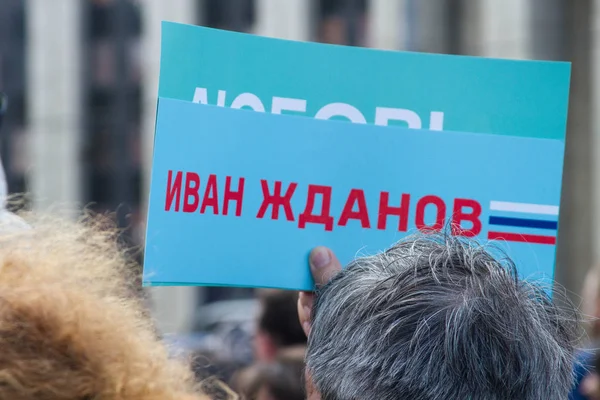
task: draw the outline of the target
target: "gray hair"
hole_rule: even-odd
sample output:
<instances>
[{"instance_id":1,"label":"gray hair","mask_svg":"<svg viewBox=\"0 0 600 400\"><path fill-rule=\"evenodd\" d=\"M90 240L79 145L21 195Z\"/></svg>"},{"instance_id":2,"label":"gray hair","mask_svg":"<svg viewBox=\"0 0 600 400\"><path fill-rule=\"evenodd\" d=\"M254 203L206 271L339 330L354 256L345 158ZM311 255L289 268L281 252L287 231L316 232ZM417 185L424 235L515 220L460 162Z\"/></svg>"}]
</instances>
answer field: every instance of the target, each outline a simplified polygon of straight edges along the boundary
<instances>
[{"instance_id":1,"label":"gray hair","mask_svg":"<svg viewBox=\"0 0 600 400\"><path fill-rule=\"evenodd\" d=\"M577 311L571 306L558 306L541 285L519 279L513 262L506 257L497 258L476 242L441 234L424 234L406 238L381 254L356 260L324 286L318 289L312 314L313 318L306 359L308 371L323 400L394 399L428 400L469 399L497 399L542 400L565 399L573 383L574 348L579 337Z\"/></svg>"}]
</instances>

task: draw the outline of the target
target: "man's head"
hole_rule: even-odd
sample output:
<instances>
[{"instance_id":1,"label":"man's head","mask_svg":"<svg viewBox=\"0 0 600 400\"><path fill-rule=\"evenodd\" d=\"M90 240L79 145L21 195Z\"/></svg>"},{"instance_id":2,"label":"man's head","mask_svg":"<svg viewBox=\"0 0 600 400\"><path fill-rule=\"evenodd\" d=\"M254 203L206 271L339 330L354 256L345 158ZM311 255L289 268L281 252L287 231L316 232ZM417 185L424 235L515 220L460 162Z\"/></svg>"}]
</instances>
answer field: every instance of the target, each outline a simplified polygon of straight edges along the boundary
<instances>
[{"instance_id":1,"label":"man's head","mask_svg":"<svg viewBox=\"0 0 600 400\"><path fill-rule=\"evenodd\" d=\"M312 321L307 354L307 369L322 400L381 399L439 400L446 399L565 399L572 384L573 351L577 335L576 312L558 308L544 290L535 284L518 279L514 265L509 259L498 260L476 243L442 235L424 235L407 238L381 254L356 260L318 291L312 313Z\"/></svg>"},{"instance_id":2,"label":"man's head","mask_svg":"<svg viewBox=\"0 0 600 400\"><path fill-rule=\"evenodd\" d=\"M306 337L296 316L297 292L278 290L264 290L261 296L261 312L258 321L258 330L255 342L255 350L256 356L259 361L272 361L277 355L280 349L295 346L304 346L306 343Z\"/></svg>"}]
</instances>

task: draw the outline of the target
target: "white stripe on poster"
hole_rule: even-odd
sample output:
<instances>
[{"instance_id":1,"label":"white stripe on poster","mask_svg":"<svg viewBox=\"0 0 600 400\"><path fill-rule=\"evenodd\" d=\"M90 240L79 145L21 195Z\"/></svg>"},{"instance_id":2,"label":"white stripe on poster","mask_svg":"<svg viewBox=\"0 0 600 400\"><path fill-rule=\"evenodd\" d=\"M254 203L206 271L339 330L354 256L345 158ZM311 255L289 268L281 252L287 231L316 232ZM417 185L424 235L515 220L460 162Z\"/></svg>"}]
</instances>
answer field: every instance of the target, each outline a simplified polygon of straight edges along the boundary
<instances>
[{"instance_id":1,"label":"white stripe on poster","mask_svg":"<svg viewBox=\"0 0 600 400\"><path fill-rule=\"evenodd\" d=\"M502 202L498 201L490 201L490 210L495 211L517 212L524 213L540 214L549 215L553 215L557 216L559 213L559 206L533 204L523 203Z\"/></svg>"}]
</instances>

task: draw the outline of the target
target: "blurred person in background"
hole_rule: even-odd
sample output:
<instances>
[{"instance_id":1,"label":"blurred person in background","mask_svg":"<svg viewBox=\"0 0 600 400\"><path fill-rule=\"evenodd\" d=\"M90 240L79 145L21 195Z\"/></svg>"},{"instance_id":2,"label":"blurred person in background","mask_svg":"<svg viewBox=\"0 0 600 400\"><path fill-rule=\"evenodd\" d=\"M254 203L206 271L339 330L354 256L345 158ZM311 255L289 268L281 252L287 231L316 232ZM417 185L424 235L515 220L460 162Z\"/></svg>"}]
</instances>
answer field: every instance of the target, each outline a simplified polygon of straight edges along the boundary
<instances>
[{"instance_id":1,"label":"blurred person in background","mask_svg":"<svg viewBox=\"0 0 600 400\"><path fill-rule=\"evenodd\" d=\"M579 339L577 311L571 306L559 307L555 301L561 294L554 291L551 296L542 286L519 279L515 266L509 258L497 259L474 241L443 234L423 234L404 239L383 253L355 260L344 271L331 251L325 248L313 249L310 259L312 273L318 288L315 294L302 293L297 304L300 320L309 337L306 359L306 386L309 400L379 399L444 400L450 399L523 400L564 400L573 386L574 347Z\"/></svg>"},{"instance_id":2,"label":"blurred person in background","mask_svg":"<svg viewBox=\"0 0 600 400\"><path fill-rule=\"evenodd\" d=\"M599 358L597 356L594 360L592 368L581 379L577 386L577 390L569 397L569 400L575 399L580 400L580 399L589 400L600 400L600 375L597 373L600 362Z\"/></svg>"},{"instance_id":3,"label":"blurred person in background","mask_svg":"<svg viewBox=\"0 0 600 400\"><path fill-rule=\"evenodd\" d=\"M256 335L254 341L254 350L256 360L260 362L270 361L274 360L282 349L286 349L298 346L304 349L307 339L296 315L296 306L299 292L270 289L260 290L258 295L260 304L260 314L258 318Z\"/></svg>"},{"instance_id":4,"label":"blurred person in background","mask_svg":"<svg viewBox=\"0 0 600 400\"><path fill-rule=\"evenodd\" d=\"M4 116L8 107L8 98L6 94L0 91L0 127L1 129L3 118Z\"/></svg>"},{"instance_id":5,"label":"blurred person in background","mask_svg":"<svg viewBox=\"0 0 600 400\"><path fill-rule=\"evenodd\" d=\"M20 218L16 214L12 213L7 210L8 186L2 160L0 160L0 230L2 229L10 231L16 230L29 229L28 225ZM0 133L3 131L1 131L3 119L8 109L8 96L4 93L0 91Z\"/></svg>"},{"instance_id":6,"label":"blurred person in background","mask_svg":"<svg viewBox=\"0 0 600 400\"><path fill-rule=\"evenodd\" d=\"M304 363L304 352L300 347L287 350L282 350L274 360L267 362L263 362L252 365L239 373L232 383L233 388L239 393L241 400L301 400L305 399L304 383L303 379Z\"/></svg>"},{"instance_id":7,"label":"blurred person in background","mask_svg":"<svg viewBox=\"0 0 600 400\"><path fill-rule=\"evenodd\" d=\"M600 354L598 350L600 346L600 266L597 265L592 267L586 276L582 293L582 299L581 310L584 317L585 327L587 332L588 340L577 354L577 358L575 368L575 377L576 383L568 400L593 400L600 399L600 392L599 388L600 384L597 367L598 363L596 360Z\"/></svg>"},{"instance_id":8,"label":"blurred person in background","mask_svg":"<svg viewBox=\"0 0 600 400\"><path fill-rule=\"evenodd\" d=\"M219 352L204 350L193 352L192 357L192 369L195 375L197 381L203 384L209 384L214 381L223 382L230 384L237 373L248 365L247 363L242 363L231 360L224 360L222 356Z\"/></svg>"}]
</instances>

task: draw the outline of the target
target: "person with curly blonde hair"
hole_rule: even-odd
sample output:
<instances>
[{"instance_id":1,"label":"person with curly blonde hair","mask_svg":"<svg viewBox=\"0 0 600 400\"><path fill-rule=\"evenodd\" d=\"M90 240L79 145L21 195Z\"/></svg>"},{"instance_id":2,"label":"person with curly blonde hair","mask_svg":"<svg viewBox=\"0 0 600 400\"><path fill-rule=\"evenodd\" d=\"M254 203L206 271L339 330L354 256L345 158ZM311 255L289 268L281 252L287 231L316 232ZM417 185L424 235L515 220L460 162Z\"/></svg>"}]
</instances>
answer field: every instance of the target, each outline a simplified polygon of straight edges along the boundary
<instances>
[{"instance_id":1,"label":"person with curly blonde hair","mask_svg":"<svg viewBox=\"0 0 600 400\"><path fill-rule=\"evenodd\" d=\"M169 357L168 351L159 339L136 291L133 273L135 269L117 243L115 230L105 228L97 217L89 217L74 223L60 218L37 218L32 215L24 215L30 229L14 229L14 220L9 228L0 222L0 400L210 400L198 387L187 364Z\"/></svg>"}]
</instances>

